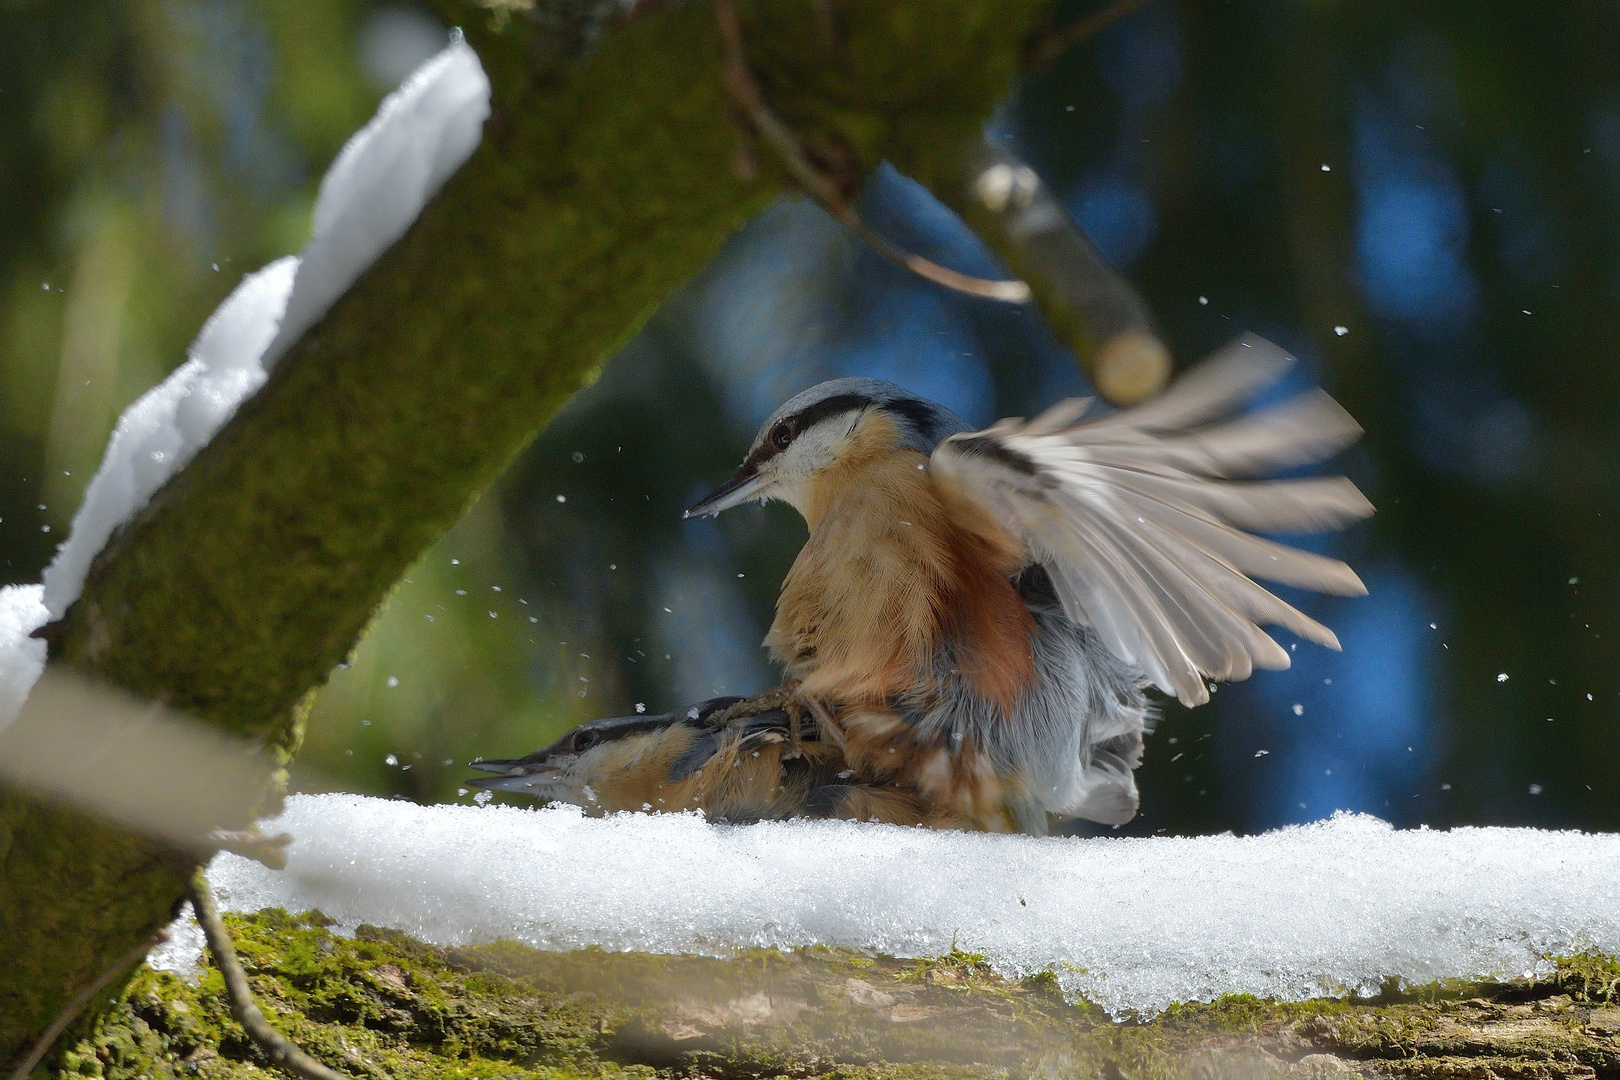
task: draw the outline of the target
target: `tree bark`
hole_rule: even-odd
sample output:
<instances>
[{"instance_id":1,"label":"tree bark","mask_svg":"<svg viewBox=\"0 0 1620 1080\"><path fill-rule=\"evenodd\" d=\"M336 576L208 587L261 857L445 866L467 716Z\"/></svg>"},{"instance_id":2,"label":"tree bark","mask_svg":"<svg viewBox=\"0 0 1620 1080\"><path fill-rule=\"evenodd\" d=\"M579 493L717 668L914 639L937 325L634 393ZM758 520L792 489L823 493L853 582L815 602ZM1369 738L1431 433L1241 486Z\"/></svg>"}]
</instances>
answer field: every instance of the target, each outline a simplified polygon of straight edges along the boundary
<instances>
[{"instance_id":1,"label":"tree bark","mask_svg":"<svg viewBox=\"0 0 1620 1080\"><path fill-rule=\"evenodd\" d=\"M644 5L597 42L564 15L582 6L560 0L496 29L485 7L445 3L451 21L464 22L496 88L483 143L408 232L284 358L267 383L203 451L115 536L92 567L82 598L49 633L52 659L265 744L275 766L297 751L308 697L352 648L394 582L674 287L698 271L728 235L778 194L781 174L766 157L756 178L742 181L730 168L739 140L723 93L717 43L706 4ZM835 5L764 0L740 6L752 59L773 103L815 143L862 176L884 157L928 184L959 175L961 147L970 146L1016 69L1021 41L1045 10L1047 0L851 0ZM172 916L196 860L107 823L3 789L0 812L0 1062L17 1059L78 991Z\"/></svg>"},{"instance_id":2,"label":"tree bark","mask_svg":"<svg viewBox=\"0 0 1620 1080\"><path fill-rule=\"evenodd\" d=\"M850 1080L957 1080L1034 1076L1054 1080L1147 1080L1151 1078L1349 1080L1356 1077L1608 1079L1620 1074L1620 963L1592 955L1562 961L1549 976L1506 984L1456 983L1389 992L1376 1000L1281 1003L1235 996L1119 1023L1085 1002L1067 1002L1051 977L1003 980L971 954L912 962L820 949L789 954L756 950L726 959L600 952L543 953L513 943L450 950L426 946L395 932L362 927L353 939L331 934L317 913L298 917L269 911L229 919L255 994L274 1026L334 1069L397 1080L450 1076L595 1076L620 1080L651 1075L741 1078L830 1076ZM97 1028L66 1051L62 1070L107 1077L241 1076L268 1063L232 1020L219 973L207 967L196 987L166 973L141 972Z\"/></svg>"}]
</instances>

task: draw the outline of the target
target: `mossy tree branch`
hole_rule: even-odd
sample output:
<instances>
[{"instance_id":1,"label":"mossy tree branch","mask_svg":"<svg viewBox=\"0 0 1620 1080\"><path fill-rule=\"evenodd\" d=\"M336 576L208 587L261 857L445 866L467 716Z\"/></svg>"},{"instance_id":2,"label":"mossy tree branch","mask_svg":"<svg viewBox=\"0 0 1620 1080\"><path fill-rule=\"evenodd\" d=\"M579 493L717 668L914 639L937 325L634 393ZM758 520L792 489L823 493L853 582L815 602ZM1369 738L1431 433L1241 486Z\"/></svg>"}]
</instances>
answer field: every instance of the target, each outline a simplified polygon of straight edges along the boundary
<instances>
[{"instance_id":1,"label":"mossy tree branch","mask_svg":"<svg viewBox=\"0 0 1620 1080\"><path fill-rule=\"evenodd\" d=\"M589 48L566 37L574 0L557 0L495 32L485 9L446 3L490 70L496 98L483 144L410 230L286 356L262 391L112 541L92 568L82 598L51 632L52 658L266 744L284 761L302 736L302 704L350 650L393 583L673 288L698 270L726 237L778 193L781 177L769 169L745 183L729 169L738 135L728 116L711 13L702 4L646 5ZM884 157L927 182L951 172L1014 74L1023 40L1048 0L851 0L837 5L834 33L816 23L822 4L759 0L741 5L753 62L775 105L836 148L863 174ZM17 1057L85 984L173 915L196 860L75 812L0 790L0 1063Z\"/></svg>"},{"instance_id":2,"label":"mossy tree branch","mask_svg":"<svg viewBox=\"0 0 1620 1080\"><path fill-rule=\"evenodd\" d=\"M934 961L902 961L820 949L793 954L754 950L728 960L600 952L544 953L511 943L456 950L429 947L395 932L362 927L354 939L332 935L317 912L298 917L268 911L228 919L255 993L280 1027L327 1063L402 1080L419 1077L676 1078L830 1077L839 1080L984 1080L1025 1076L1057 1080L1168 1080L1176 1077L1308 1080L1352 1080L1356 1077L1469 1078L1606 1078L1620 1075L1620 964L1591 955L1563 961L1550 977L1513 983L1433 985L1368 1001L1271 1002L1243 996L1173 1008L1151 1020L1119 1024L1088 1004L1066 1002L1049 976L1020 981L1000 979L976 957L959 953ZM141 972L100 1025L67 1051L63 1069L107 1077L245 1077L268 1061L232 1020L220 974L207 967L196 987L166 973Z\"/></svg>"}]
</instances>

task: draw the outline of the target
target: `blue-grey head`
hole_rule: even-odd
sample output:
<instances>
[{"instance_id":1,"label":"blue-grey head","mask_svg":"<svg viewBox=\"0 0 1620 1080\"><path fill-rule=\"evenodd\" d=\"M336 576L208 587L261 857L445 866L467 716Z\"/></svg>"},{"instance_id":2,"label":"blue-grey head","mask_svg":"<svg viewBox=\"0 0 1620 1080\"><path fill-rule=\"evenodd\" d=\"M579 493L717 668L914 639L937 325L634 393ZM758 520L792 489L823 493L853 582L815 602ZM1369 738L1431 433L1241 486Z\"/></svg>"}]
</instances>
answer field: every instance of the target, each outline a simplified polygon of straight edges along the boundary
<instances>
[{"instance_id":1,"label":"blue-grey head","mask_svg":"<svg viewBox=\"0 0 1620 1080\"><path fill-rule=\"evenodd\" d=\"M816 477L838 463L857 437L882 430L895 448L929 454L943 438L971 427L946 408L916 396L891 383L865 378L845 378L823 382L794 396L765 421L741 467L728 481L686 511L685 517L712 515L750 500L782 499L803 512L806 492ZM890 422L879 427L872 422L882 419Z\"/></svg>"}]
</instances>

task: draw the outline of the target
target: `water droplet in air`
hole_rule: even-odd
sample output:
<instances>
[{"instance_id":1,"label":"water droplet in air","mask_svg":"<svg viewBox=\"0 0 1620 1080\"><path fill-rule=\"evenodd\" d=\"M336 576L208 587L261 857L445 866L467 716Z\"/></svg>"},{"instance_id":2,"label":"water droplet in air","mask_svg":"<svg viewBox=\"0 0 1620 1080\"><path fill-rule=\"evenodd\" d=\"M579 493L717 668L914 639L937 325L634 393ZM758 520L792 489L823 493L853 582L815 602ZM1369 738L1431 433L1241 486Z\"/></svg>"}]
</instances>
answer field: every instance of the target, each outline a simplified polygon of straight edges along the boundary
<instances>
[{"instance_id":1,"label":"water droplet in air","mask_svg":"<svg viewBox=\"0 0 1620 1080\"><path fill-rule=\"evenodd\" d=\"M393 688L399 686L399 680L397 676L391 676L386 679L386 684L389 688Z\"/></svg>"},{"instance_id":2,"label":"water droplet in air","mask_svg":"<svg viewBox=\"0 0 1620 1080\"><path fill-rule=\"evenodd\" d=\"M390 766L396 766L399 764L397 756L391 753L384 758L386 764Z\"/></svg>"},{"instance_id":3,"label":"water droplet in air","mask_svg":"<svg viewBox=\"0 0 1620 1080\"><path fill-rule=\"evenodd\" d=\"M1509 680L1509 675L1506 673L1499 673L1496 678L1498 683L1504 683Z\"/></svg>"}]
</instances>

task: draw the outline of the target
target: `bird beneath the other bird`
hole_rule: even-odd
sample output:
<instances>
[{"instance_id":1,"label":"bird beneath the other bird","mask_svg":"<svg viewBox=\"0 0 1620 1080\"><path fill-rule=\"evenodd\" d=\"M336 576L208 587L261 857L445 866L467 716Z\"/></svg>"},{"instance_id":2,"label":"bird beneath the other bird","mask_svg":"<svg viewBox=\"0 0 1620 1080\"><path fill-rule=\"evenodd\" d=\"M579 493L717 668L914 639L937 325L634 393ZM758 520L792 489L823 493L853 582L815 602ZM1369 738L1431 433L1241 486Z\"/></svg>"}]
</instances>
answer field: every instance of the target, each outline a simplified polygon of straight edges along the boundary
<instances>
[{"instance_id":1,"label":"bird beneath the other bird","mask_svg":"<svg viewBox=\"0 0 1620 1080\"><path fill-rule=\"evenodd\" d=\"M1062 818L1122 825L1139 809L1135 775L1154 714L1149 686L1192 706L1208 701L1210 681L1241 680L1255 668L1286 669L1290 654L1259 627L1278 624L1305 639L1337 650L1333 632L1257 584L1258 579L1336 595L1364 595L1365 586L1345 563L1254 535L1324 532L1369 516L1373 506L1346 478L1248 479L1327 457L1356 440L1361 428L1320 389L1250 413L1242 411L1294 361L1266 340L1246 334L1144 405L1109 413L1086 399L1065 400L1034 420L1007 419L977 432L950 411L888 383L859 378L828 381L794 396L765 422L739 470L686 516L712 515L748 501L783 500L803 515L810 533L787 576L765 644L788 678L780 688L750 699L718 699L666 714L592 720L527 758L473 763L494 775L472 783L607 811L696 809L730 821L816 816L1042 834Z\"/></svg>"}]
</instances>

